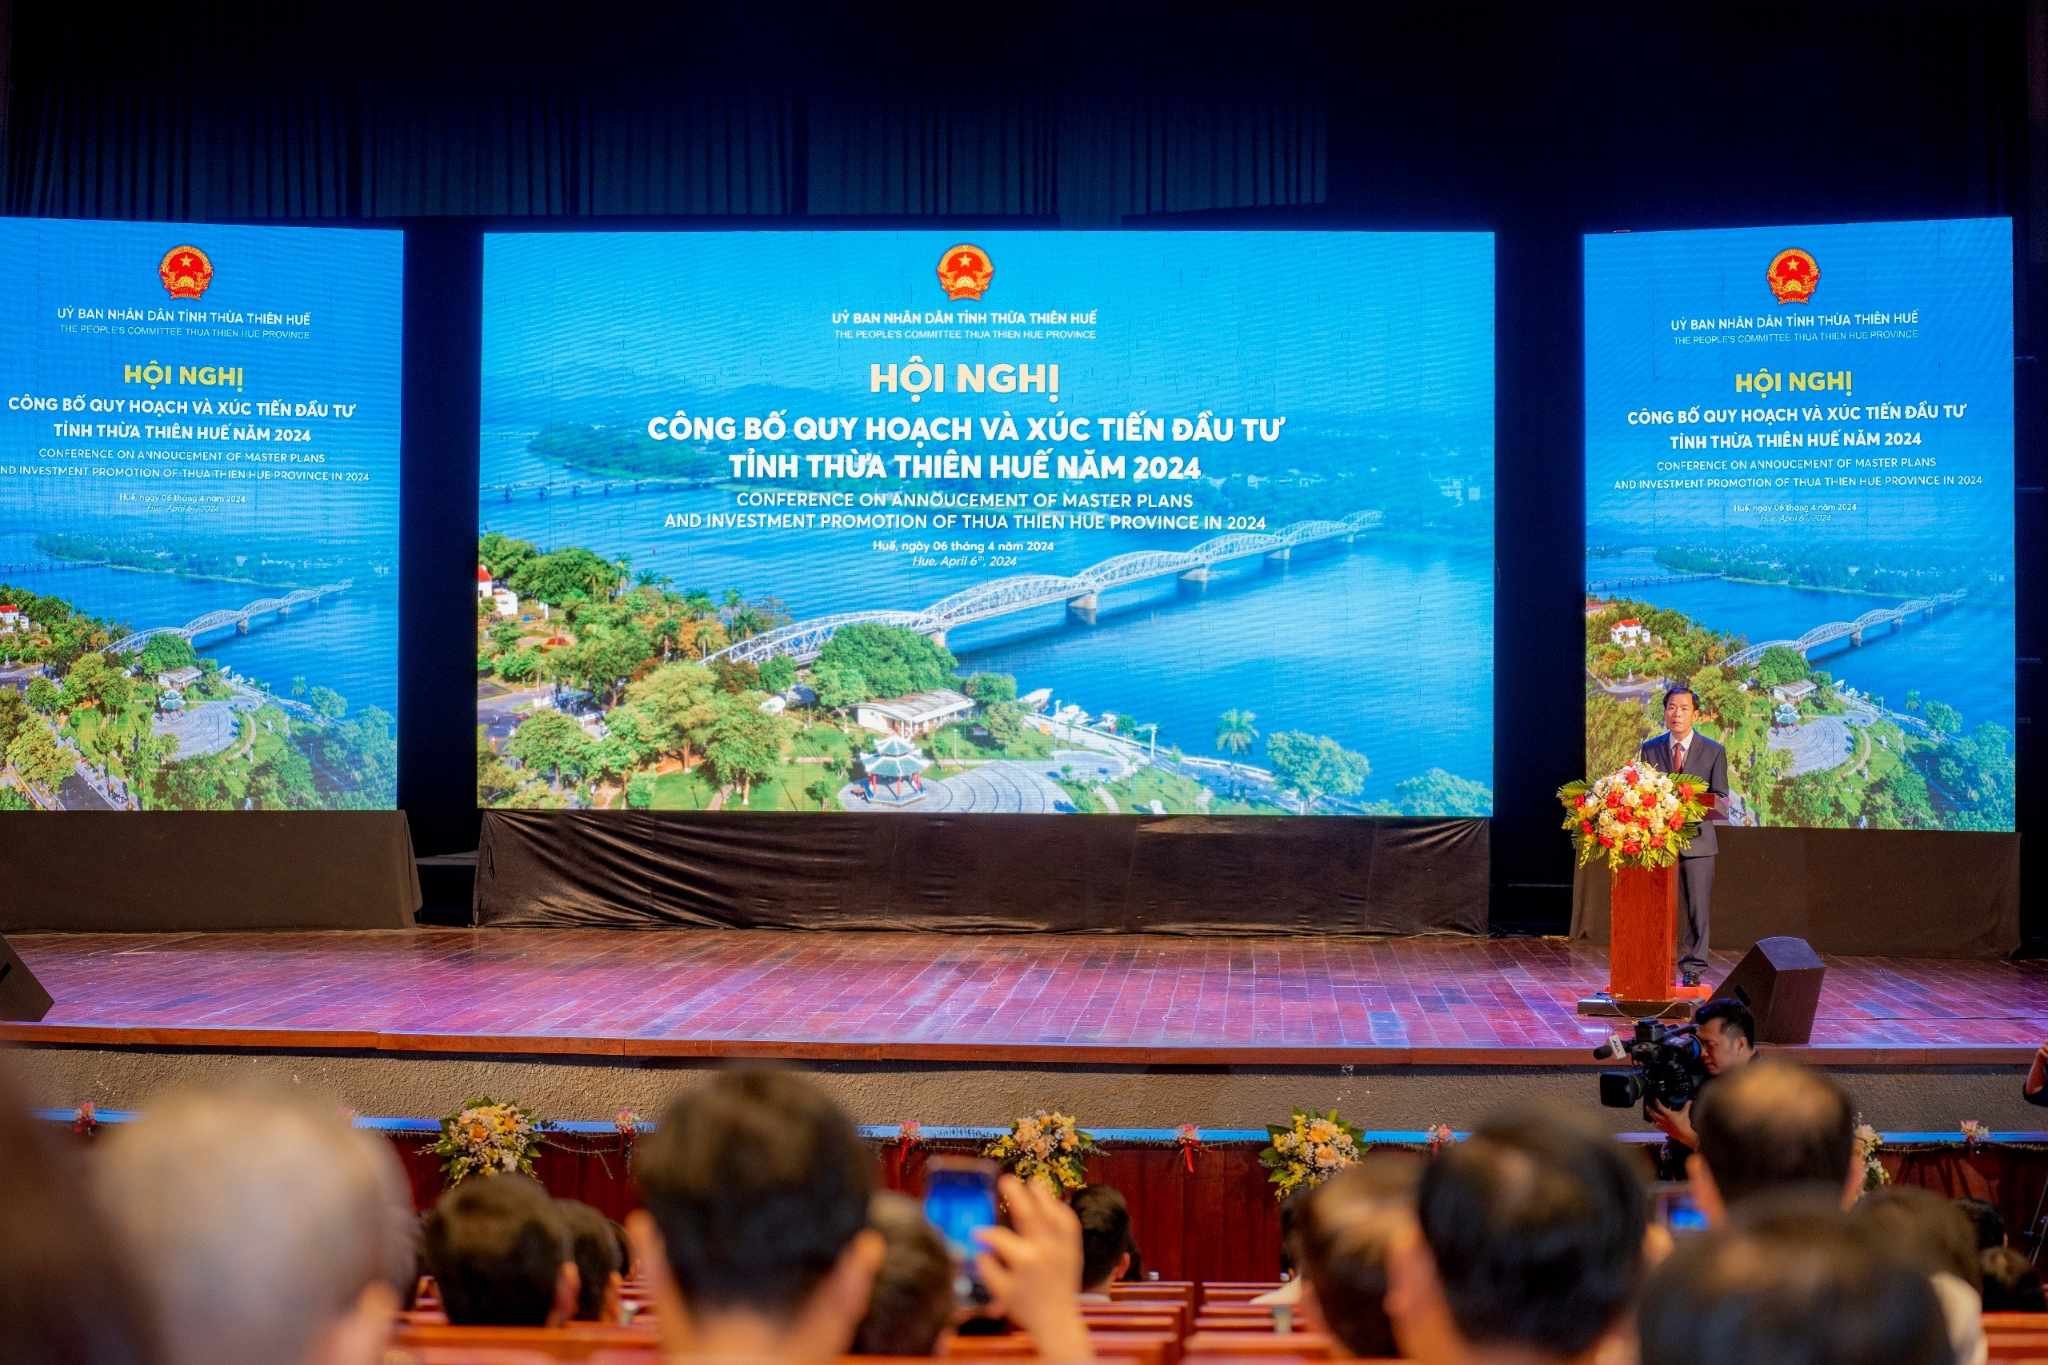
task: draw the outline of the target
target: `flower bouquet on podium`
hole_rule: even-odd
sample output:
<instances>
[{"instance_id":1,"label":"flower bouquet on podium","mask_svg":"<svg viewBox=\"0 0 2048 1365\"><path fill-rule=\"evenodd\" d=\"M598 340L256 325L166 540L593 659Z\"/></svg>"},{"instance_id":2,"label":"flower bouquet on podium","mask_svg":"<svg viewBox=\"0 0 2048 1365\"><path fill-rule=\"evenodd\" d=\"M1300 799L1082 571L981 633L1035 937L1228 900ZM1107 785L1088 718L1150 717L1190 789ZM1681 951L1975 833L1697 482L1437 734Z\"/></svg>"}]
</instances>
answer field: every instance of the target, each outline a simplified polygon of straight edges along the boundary
<instances>
[{"instance_id":1,"label":"flower bouquet on podium","mask_svg":"<svg viewBox=\"0 0 2048 1365\"><path fill-rule=\"evenodd\" d=\"M1666 1013L1699 987L1674 986L1678 863L1708 815L1705 782L1694 774L1669 774L1637 762L1600 778L1567 784L1558 793L1565 810L1563 826L1573 838L1579 867L1604 861L1609 873L1609 983L1604 991L1580 1000L1580 1013L1617 1013L1638 1018Z\"/></svg>"},{"instance_id":2,"label":"flower bouquet on podium","mask_svg":"<svg viewBox=\"0 0 2048 1365\"><path fill-rule=\"evenodd\" d=\"M1692 774L1668 774L1633 761L1607 776L1567 784L1557 792L1566 812L1563 826L1573 838L1580 867L1599 859L1615 871L1633 868L1654 869L1673 867L1697 834L1710 806L1704 780Z\"/></svg>"}]
</instances>

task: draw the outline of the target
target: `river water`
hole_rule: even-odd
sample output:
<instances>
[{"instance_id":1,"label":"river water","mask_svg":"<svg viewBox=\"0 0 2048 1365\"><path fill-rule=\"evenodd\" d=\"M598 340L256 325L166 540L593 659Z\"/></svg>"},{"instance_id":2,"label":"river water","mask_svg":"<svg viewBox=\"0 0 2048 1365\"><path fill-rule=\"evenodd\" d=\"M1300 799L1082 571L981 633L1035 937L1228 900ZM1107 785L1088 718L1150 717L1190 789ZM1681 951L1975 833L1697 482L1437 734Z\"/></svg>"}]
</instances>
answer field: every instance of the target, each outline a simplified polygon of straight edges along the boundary
<instances>
[{"instance_id":1,"label":"river water","mask_svg":"<svg viewBox=\"0 0 2048 1365\"><path fill-rule=\"evenodd\" d=\"M308 687L327 685L349 701L351 714L374 705L396 716L398 588L395 578L356 574L353 588L314 607L296 607L291 617L264 616L244 635L226 631L204 636L194 646L201 652L287 696L293 677L305 676ZM181 624L214 610L238 608L257 599L282 595L287 590L103 567L84 567L53 560L34 548L35 531L8 529L0 534L0 584L63 598L88 614L139 629Z\"/></svg>"},{"instance_id":2,"label":"river water","mask_svg":"<svg viewBox=\"0 0 2048 1365\"><path fill-rule=\"evenodd\" d=\"M1894 630L1869 633L1860 649L1846 640L1824 646L1809 658L1838 681L1884 697L1888 708L1904 711L1907 691L1917 688L1925 699L1943 701L1959 709L1968 728L1991 721L2011 729L2014 722L2014 620L2011 602L1973 602L1965 602ZM1856 618L1873 609L1897 604L1897 598L1713 580L1618 589L1614 593L1681 612L1705 628L1745 636L1750 642L1796 638L1817 625ZM1588 559L1587 582L1665 573L1647 549Z\"/></svg>"}]
</instances>

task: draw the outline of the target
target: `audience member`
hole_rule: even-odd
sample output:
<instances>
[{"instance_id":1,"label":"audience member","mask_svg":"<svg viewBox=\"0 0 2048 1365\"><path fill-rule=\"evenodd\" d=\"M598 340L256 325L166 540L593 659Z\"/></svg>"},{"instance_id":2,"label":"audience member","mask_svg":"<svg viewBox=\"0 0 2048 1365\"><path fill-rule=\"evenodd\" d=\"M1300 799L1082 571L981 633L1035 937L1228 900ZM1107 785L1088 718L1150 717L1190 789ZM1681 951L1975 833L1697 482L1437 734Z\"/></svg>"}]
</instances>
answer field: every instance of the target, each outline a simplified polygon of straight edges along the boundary
<instances>
[{"instance_id":1,"label":"audience member","mask_svg":"<svg viewBox=\"0 0 2048 1365\"><path fill-rule=\"evenodd\" d=\"M380 1360L411 1268L409 1192L388 1142L351 1128L334 1107L317 1105L291 1092L248 1088L225 1091L191 1091L161 1098L135 1124L115 1127L97 1154L101 1193L122 1237L155 1293L169 1359L187 1365L225 1361L318 1362L327 1365Z\"/></svg>"},{"instance_id":2,"label":"audience member","mask_svg":"<svg viewBox=\"0 0 2048 1365\"><path fill-rule=\"evenodd\" d=\"M1825 1185L1845 1207L1854 1202L1861 1188L1862 1172L1856 1157L1854 1105L1839 1085L1821 1073L1789 1063L1765 1061L1747 1065L1715 1083L1711 1093L1700 1102L1696 1119L1699 1148L1687 1164L1697 1205L1711 1224L1719 1224L1738 1201L1763 1193L1809 1184Z\"/></svg>"},{"instance_id":3,"label":"audience member","mask_svg":"<svg viewBox=\"0 0 2048 1365\"><path fill-rule=\"evenodd\" d=\"M2048 1299L2036 1267L2024 1254L2007 1245L1984 1249L1979 1257L1982 1280L1982 1303L1985 1312L2017 1312L2048 1313Z\"/></svg>"},{"instance_id":4,"label":"audience member","mask_svg":"<svg viewBox=\"0 0 2048 1365\"><path fill-rule=\"evenodd\" d=\"M866 1313L856 1328L851 1349L854 1354L909 1357L936 1356L957 1309L952 1259L943 1239L913 1199L895 1192L874 1194L869 1207L869 1226L881 1235L885 1250L873 1284Z\"/></svg>"},{"instance_id":5,"label":"audience member","mask_svg":"<svg viewBox=\"0 0 2048 1365\"><path fill-rule=\"evenodd\" d=\"M1421 1158L1409 1152L1372 1153L1315 1189L1298 1214L1296 1238L1305 1317L1322 1325L1352 1356L1391 1357L1399 1352L1385 1303L1390 1251L1415 1233L1416 1192L1423 1167Z\"/></svg>"},{"instance_id":6,"label":"audience member","mask_svg":"<svg viewBox=\"0 0 2048 1365\"><path fill-rule=\"evenodd\" d=\"M449 1321L456 1325L533 1327L559 1325L574 1318L579 1301L580 1279L569 1229L556 1204L535 1181L521 1175L473 1176L443 1195L426 1221L424 1240L427 1261Z\"/></svg>"},{"instance_id":7,"label":"audience member","mask_svg":"<svg viewBox=\"0 0 2048 1365\"><path fill-rule=\"evenodd\" d=\"M120 1237L88 1187L77 1150L67 1150L56 1125L38 1122L10 1073L0 1069L0 1210L4 1210L4 1235L0 1235L0 1353L15 1365L151 1365L171 1359L158 1339L153 1306Z\"/></svg>"},{"instance_id":8,"label":"audience member","mask_svg":"<svg viewBox=\"0 0 2048 1365\"><path fill-rule=\"evenodd\" d=\"M1952 1201L1972 1224L1979 1251L2004 1246L2006 1241L2004 1221L1997 1207L1988 1201L1970 1197L1961 1197Z\"/></svg>"},{"instance_id":9,"label":"audience member","mask_svg":"<svg viewBox=\"0 0 2048 1365\"><path fill-rule=\"evenodd\" d=\"M845 1351L865 1310L884 1249L882 1236L866 1228L874 1164L851 1123L821 1090L791 1073L742 1068L715 1075L677 1100L656 1128L638 1144L635 1171L647 1205L627 1218L636 1259L652 1282L665 1342L673 1353L828 1359Z\"/></svg>"},{"instance_id":10,"label":"audience member","mask_svg":"<svg viewBox=\"0 0 2048 1365\"><path fill-rule=\"evenodd\" d=\"M1278 1264L1283 1283L1277 1288L1256 1296L1249 1302L1259 1306L1295 1305L1302 1300L1303 1284L1299 1269L1298 1230L1299 1212L1316 1187L1301 1185L1280 1200L1278 1207L1280 1237Z\"/></svg>"},{"instance_id":11,"label":"audience member","mask_svg":"<svg viewBox=\"0 0 2048 1365\"><path fill-rule=\"evenodd\" d=\"M1953 1201L1922 1187L1907 1185L1890 1185L1864 1195L1853 1208L1858 1217L1870 1220L1893 1246L1903 1248L1921 1262L1927 1274L1950 1274L1975 1290L1982 1283L1976 1232L1966 1214Z\"/></svg>"},{"instance_id":12,"label":"audience member","mask_svg":"<svg viewBox=\"0 0 2048 1365\"><path fill-rule=\"evenodd\" d=\"M1109 1186L1091 1185L1076 1192L1070 1204L1081 1226L1083 1256L1080 1278L1080 1302L1110 1303L1109 1286L1122 1279L1132 1260L1131 1219L1126 1201L1120 1192Z\"/></svg>"},{"instance_id":13,"label":"audience member","mask_svg":"<svg viewBox=\"0 0 2048 1365\"><path fill-rule=\"evenodd\" d=\"M1673 1111L1653 1102L1646 1106L1646 1116L1678 1146L1688 1150L1697 1150L1699 1144L1694 1119L1702 1098L1718 1078L1734 1073L1754 1060L1756 1027L1752 1013L1740 999L1730 996L1708 1001L1695 1012L1693 1021L1706 1074L1692 1101Z\"/></svg>"},{"instance_id":14,"label":"audience member","mask_svg":"<svg viewBox=\"0 0 2048 1365\"><path fill-rule=\"evenodd\" d=\"M1944 1311L1957 1361L1962 1365L1979 1365L1988 1355L1982 1324L1981 1269L1975 1231L1966 1215L1952 1201L1921 1187L1894 1185L1864 1195L1855 1207L1855 1215L1876 1229L1880 1238L1912 1259L1927 1274Z\"/></svg>"},{"instance_id":15,"label":"audience member","mask_svg":"<svg viewBox=\"0 0 2048 1365\"><path fill-rule=\"evenodd\" d=\"M616 1225L594 1208L577 1200L556 1200L558 1210L570 1236L572 1256L578 1275L578 1296L574 1319L617 1325L625 1320L623 1300L623 1260Z\"/></svg>"},{"instance_id":16,"label":"audience member","mask_svg":"<svg viewBox=\"0 0 2048 1365\"><path fill-rule=\"evenodd\" d=\"M1485 1365L1492 1361L1541 1362L1590 1361L1623 1322L1642 1276L1649 1203L1645 1185L1631 1161L1610 1137L1576 1119L1530 1117L1493 1120L1428 1164L1419 1188L1419 1236L1405 1237L1389 1256L1386 1306L1405 1356L1433 1365Z\"/></svg>"},{"instance_id":17,"label":"audience member","mask_svg":"<svg viewBox=\"0 0 2048 1365\"><path fill-rule=\"evenodd\" d=\"M652 1280L665 1345L671 1352L786 1360L834 1358L847 1350L865 1314L885 1251L884 1237L868 1226L874 1159L847 1118L815 1085L787 1072L741 1068L718 1074L682 1096L638 1149L635 1170L647 1204L627 1221L637 1260ZM977 1260L977 1270L1010 1317L1030 1331L1045 1354L1086 1359L1090 1347L1075 1301L1081 1262L1078 1220L1059 1200L1006 1177L999 1185L1015 1227L983 1230L991 1249Z\"/></svg>"},{"instance_id":18,"label":"audience member","mask_svg":"<svg viewBox=\"0 0 2048 1365\"><path fill-rule=\"evenodd\" d=\"M1841 1213L1831 1193L1767 1195L1745 1204L1728 1224L1684 1240L1649 1280L1637 1313L1641 1365L1955 1365L1955 1356L1939 1301L1927 1279L1909 1259L1887 1246L1875 1223Z\"/></svg>"}]
</instances>

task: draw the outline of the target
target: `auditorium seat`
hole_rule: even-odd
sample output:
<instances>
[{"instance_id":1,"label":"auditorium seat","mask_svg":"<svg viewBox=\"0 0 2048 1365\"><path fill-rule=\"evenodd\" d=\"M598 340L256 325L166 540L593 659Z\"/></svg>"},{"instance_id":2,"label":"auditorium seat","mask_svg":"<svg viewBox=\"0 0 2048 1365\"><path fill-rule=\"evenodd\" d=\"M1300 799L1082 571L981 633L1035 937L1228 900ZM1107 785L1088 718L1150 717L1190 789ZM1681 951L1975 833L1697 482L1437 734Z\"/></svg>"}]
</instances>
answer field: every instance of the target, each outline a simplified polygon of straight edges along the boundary
<instances>
[{"instance_id":1,"label":"auditorium seat","mask_svg":"<svg viewBox=\"0 0 2048 1365\"><path fill-rule=\"evenodd\" d=\"M442 1350L539 1354L552 1361L586 1361L603 1351L650 1362L659 1356L658 1337L644 1329L583 1323L555 1328L528 1328L437 1325L400 1325L395 1334L395 1345L402 1351Z\"/></svg>"},{"instance_id":2,"label":"auditorium seat","mask_svg":"<svg viewBox=\"0 0 2048 1365\"><path fill-rule=\"evenodd\" d=\"M1172 1333L1109 1332L1090 1329L1090 1340L1098 1359L1135 1362L1139 1365L1173 1365L1181 1358L1180 1339ZM955 1336L945 1352L947 1358L967 1360L1018 1360L1039 1358L1036 1344L1027 1334L1019 1333L1005 1336Z\"/></svg>"},{"instance_id":3,"label":"auditorium seat","mask_svg":"<svg viewBox=\"0 0 2048 1365\"><path fill-rule=\"evenodd\" d=\"M459 1346L393 1349L385 1354L383 1365L553 1365L555 1358L539 1352L485 1349ZM643 1354L617 1360L614 1365L626 1365L629 1360L635 1365L643 1365L648 1358Z\"/></svg>"},{"instance_id":4,"label":"auditorium seat","mask_svg":"<svg viewBox=\"0 0 2048 1365\"><path fill-rule=\"evenodd\" d=\"M1099 1306L1087 1305L1081 1309L1082 1320L1092 1330L1151 1332L1167 1333L1177 1338L1186 1334L1186 1321L1180 1314L1170 1312L1160 1313L1132 1314L1097 1310Z\"/></svg>"},{"instance_id":5,"label":"auditorium seat","mask_svg":"<svg viewBox=\"0 0 2048 1365\"><path fill-rule=\"evenodd\" d=\"M1182 1303L1191 1311L1199 1301L1198 1288L1192 1281L1151 1281L1113 1284L1108 1291L1113 1302L1128 1302L1161 1301Z\"/></svg>"},{"instance_id":6,"label":"auditorium seat","mask_svg":"<svg viewBox=\"0 0 2048 1365\"><path fill-rule=\"evenodd\" d=\"M2039 1330L2026 1333L2001 1332L1987 1335L1988 1352L1990 1360L2004 1362L2033 1359L2037 1357L2048 1358L2048 1331Z\"/></svg>"},{"instance_id":7,"label":"auditorium seat","mask_svg":"<svg viewBox=\"0 0 2048 1365\"><path fill-rule=\"evenodd\" d=\"M1218 1282L1206 1283L1201 1286L1201 1303L1205 1305L1216 1303L1246 1303L1255 1298L1279 1289L1282 1284L1278 1281L1266 1282Z\"/></svg>"},{"instance_id":8,"label":"auditorium seat","mask_svg":"<svg viewBox=\"0 0 2048 1365\"><path fill-rule=\"evenodd\" d=\"M1253 1358L1269 1362L1276 1359L1326 1360L1332 1357L1332 1341L1327 1335L1304 1333L1274 1334L1267 1335L1235 1332L1217 1333L1197 1331L1183 1342L1184 1355L1190 1361L1198 1359L1213 1363L1219 1358Z\"/></svg>"},{"instance_id":9,"label":"auditorium seat","mask_svg":"<svg viewBox=\"0 0 2048 1365\"><path fill-rule=\"evenodd\" d=\"M1254 1315L1223 1315L1204 1313L1197 1316L1193 1328L1195 1332L1267 1333L1277 1334L1275 1320L1269 1311Z\"/></svg>"}]
</instances>

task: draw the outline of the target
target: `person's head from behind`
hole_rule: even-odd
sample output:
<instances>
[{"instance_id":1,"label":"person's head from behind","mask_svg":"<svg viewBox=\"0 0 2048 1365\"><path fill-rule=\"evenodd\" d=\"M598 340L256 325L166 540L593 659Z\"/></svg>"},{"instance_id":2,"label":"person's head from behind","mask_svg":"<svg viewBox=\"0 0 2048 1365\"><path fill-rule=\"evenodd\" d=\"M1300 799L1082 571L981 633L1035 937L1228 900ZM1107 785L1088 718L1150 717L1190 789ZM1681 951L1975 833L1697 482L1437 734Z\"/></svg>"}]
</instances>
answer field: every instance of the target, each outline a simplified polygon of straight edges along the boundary
<instances>
[{"instance_id":1,"label":"person's head from behind","mask_svg":"<svg viewBox=\"0 0 2048 1365\"><path fill-rule=\"evenodd\" d=\"M1766 1195L1743 1205L1730 1224L1682 1241L1649 1280L1637 1313L1641 1365L1951 1365L1955 1358L1939 1301L1928 1279L1908 1257L1888 1246L1874 1224L1845 1215L1827 1193Z\"/></svg>"},{"instance_id":2,"label":"person's head from behind","mask_svg":"<svg viewBox=\"0 0 2048 1365\"><path fill-rule=\"evenodd\" d=\"M1855 1216L1871 1223L1890 1244L1905 1249L1929 1275L1948 1273L1975 1289L1981 1285L1981 1270L1974 1226L1953 1201L1924 1188L1894 1184L1861 1196L1854 1209Z\"/></svg>"},{"instance_id":3,"label":"person's head from behind","mask_svg":"<svg viewBox=\"0 0 2048 1365\"><path fill-rule=\"evenodd\" d=\"M1758 1061L1718 1079L1700 1095L1693 1121L1700 1147L1688 1161L1696 1202L1711 1224L1723 1221L1733 1205L1760 1194L1816 1184L1827 1187L1846 1208L1861 1188L1861 1172L1856 1157L1854 1106L1842 1088L1823 1074L1786 1062Z\"/></svg>"},{"instance_id":4,"label":"person's head from behind","mask_svg":"<svg viewBox=\"0 0 2048 1365\"><path fill-rule=\"evenodd\" d=\"M118 1127L97 1154L102 1195L159 1300L167 1346L174 1361L346 1362L379 1360L411 1266L412 1209L404 1178L387 1142L351 1128L336 1108L287 1091L253 1087L214 1092L194 1090L162 1098L147 1107L138 1123Z\"/></svg>"},{"instance_id":5,"label":"person's head from behind","mask_svg":"<svg viewBox=\"0 0 2048 1365\"><path fill-rule=\"evenodd\" d=\"M1985 1312L2017 1312L2048 1313L2048 1298L2037 1270L2024 1254L2016 1249L2001 1245L1981 1251L1979 1260L1982 1283L1982 1307Z\"/></svg>"},{"instance_id":6,"label":"person's head from behind","mask_svg":"<svg viewBox=\"0 0 2048 1365\"><path fill-rule=\"evenodd\" d=\"M613 1323L623 1322L623 1258L616 1225L587 1203L557 1199L557 1209L571 1239L571 1251L578 1275L578 1296L574 1316L577 1320Z\"/></svg>"},{"instance_id":7,"label":"person's head from behind","mask_svg":"<svg viewBox=\"0 0 2048 1365\"><path fill-rule=\"evenodd\" d=\"M1703 1062L1708 1073L1718 1077L1747 1064L1755 1055L1756 1025L1752 1013L1742 1001L1733 997L1722 997L1702 1006L1693 1016Z\"/></svg>"},{"instance_id":8,"label":"person's head from behind","mask_svg":"<svg viewBox=\"0 0 2048 1365\"><path fill-rule=\"evenodd\" d=\"M1106 1293L1110 1285L1121 1279L1129 1268L1132 1254L1131 1219L1126 1201L1120 1192L1108 1186L1090 1185L1076 1192L1070 1204L1081 1224L1083 1255L1080 1290L1085 1293Z\"/></svg>"},{"instance_id":9,"label":"person's head from behind","mask_svg":"<svg viewBox=\"0 0 2048 1365\"><path fill-rule=\"evenodd\" d=\"M1624 1315L1641 1277L1649 1198L1641 1175L1616 1142L1574 1117L1516 1117L1493 1120L1430 1162L1421 1179L1418 1200L1419 1236L1410 1237L1390 1255L1387 1306L1406 1356L1428 1362L1468 1361L1493 1350L1532 1359L1576 1360L1596 1349Z\"/></svg>"},{"instance_id":10,"label":"person's head from behind","mask_svg":"<svg viewBox=\"0 0 2048 1365\"><path fill-rule=\"evenodd\" d=\"M1389 1255L1394 1248L1413 1237L1416 1193L1423 1167L1421 1159L1410 1152L1369 1153L1360 1163L1338 1174L1310 1192L1297 1214L1295 1238L1307 1294L1314 1316L1353 1356L1390 1358L1399 1352L1385 1304Z\"/></svg>"},{"instance_id":11,"label":"person's head from behind","mask_svg":"<svg viewBox=\"0 0 2048 1365\"><path fill-rule=\"evenodd\" d=\"M883 1254L882 1238L867 1228L874 1161L848 1117L815 1085L789 1072L752 1068L721 1072L683 1095L637 1149L635 1171L646 1205L627 1220L636 1260L653 1277L665 1339L672 1350L767 1352L786 1358L842 1354L867 1307L873 1277Z\"/></svg>"},{"instance_id":12,"label":"person's head from behind","mask_svg":"<svg viewBox=\"0 0 2048 1365\"><path fill-rule=\"evenodd\" d=\"M1980 1198L1962 1197L1952 1201L1970 1222L1980 1251L2006 1246L2005 1224L2002 1215L1994 1204Z\"/></svg>"},{"instance_id":13,"label":"person's head from behind","mask_svg":"<svg viewBox=\"0 0 2048 1365\"><path fill-rule=\"evenodd\" d=\"M894 1192L876 1193L870 1204L869 1226L881 1236L885 1248L879 1271L875 1275L867 1312L857 1327L851 1349L854 1354L889 1356L933 1356L956 1311L955 1268L947 1246L914 1199Z\"/></svg>"},{"instance_id":14,"label":"person's head from behind","mask_svg":"<svg viewBox=\"0 0 2048 1365\"><path fill-rule=\"evenodd\" d=\"M1280 1236L1279 1267L1283 1278L1298 1275L1300 1262L1298 1241L1299 1231L1299 1215L1314 1191L1314 1187L1300 1186L1280 1200L1278 1210Z\"/></svg>"},{"instance_id":15,"label":"person's head from behind","mask_svg":"<svg viewBox=\"0 0 2048 1365\"><path fill-rule=\"evenodd\" d=\"M122 1238L88 1185L81 1151L55 1136L56 1125L35 1120L29 1102L6 1069L0 1067L0 1210L4 1210L5 1232L0 1241L0 1354L18 1365L153 1365L170 1359L159 1339L153 1302Z\"/></svg>"},{"instance_id":16,"label":"person's head from behind","mask_svg":"<svg viewBox=\"0 0 2048 1365\"><path fill-rule=\"evenodd\" d=\"M472 1176L443 1195L426 1221L424 1241L427 1262L449 1321L458 1326L557 1326L575 1316L581 1286L569 1229L556 1204L536 1182L521 1175Z\"/></svg>"}]
</instances>

